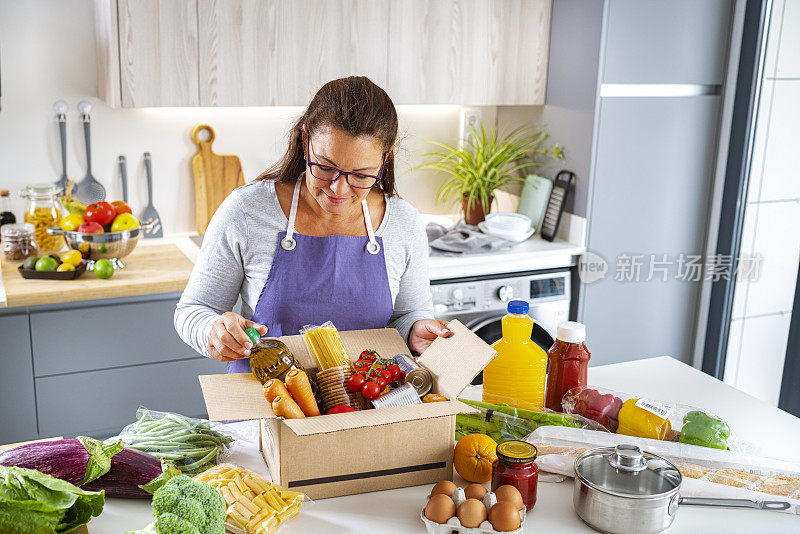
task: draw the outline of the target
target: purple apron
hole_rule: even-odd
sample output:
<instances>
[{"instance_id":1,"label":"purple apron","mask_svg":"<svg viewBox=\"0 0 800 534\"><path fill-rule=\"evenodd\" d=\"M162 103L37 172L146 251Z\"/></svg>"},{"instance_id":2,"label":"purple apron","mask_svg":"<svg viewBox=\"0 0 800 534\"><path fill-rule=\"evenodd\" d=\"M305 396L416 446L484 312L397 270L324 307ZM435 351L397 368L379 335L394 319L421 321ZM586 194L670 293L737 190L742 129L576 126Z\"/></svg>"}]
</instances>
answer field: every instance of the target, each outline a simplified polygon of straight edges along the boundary
<instances>
[{"instance_id":1,"label":"purple apron","mask_svg":"<svg viewBox=\"0 0 800 534\"><path fill-rule=\"evenodd\" d=\"M393 308L381 238L374 235L366 199L361 201L368 237L336 235L320 237L295 234L294 226L301 184L299 180L294 189L287 231L279 233L280 245L276 250L268 277L254 310L252 320L268 327L268 336L296 335L304 325L318 325L330 320L340 330L384 328L393 314ZM251 373L249 357L227 363L227 373Z\"/></svg>"}]
</instances>

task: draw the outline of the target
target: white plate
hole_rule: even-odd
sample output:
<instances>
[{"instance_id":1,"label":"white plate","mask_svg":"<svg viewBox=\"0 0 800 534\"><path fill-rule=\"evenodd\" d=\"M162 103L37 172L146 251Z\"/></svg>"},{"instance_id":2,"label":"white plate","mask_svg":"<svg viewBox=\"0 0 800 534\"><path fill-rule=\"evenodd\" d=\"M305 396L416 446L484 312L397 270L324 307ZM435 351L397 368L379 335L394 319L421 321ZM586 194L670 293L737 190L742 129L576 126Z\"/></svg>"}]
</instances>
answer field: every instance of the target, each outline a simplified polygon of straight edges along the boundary
<instances>
[{"instance_id":1,"label":"white plate","mask_svg":"<svg viewBox=\"0 0 800 534\"><path fill-rule=\"evenodd\" d=\"M477 226L481 232L487 235L510 241L514 243L518 243L526 240L532 236L535 232L534 228L529 229L527 232L521 233L504 233L493 231L483 222L479 222Z\"/></svg>"},{"instance_id":2,"label":"white plate","mask_svg":"<svg viewBox=\"0 0 800 534\"><path fill-rule=\"evenodd\" d=\"M526 215L518 213L502 212L497 213L491 213L486 216L485 225L496 233L521 234L529 230L532 225L531 219Z\"/></svg>"}]
</instances>

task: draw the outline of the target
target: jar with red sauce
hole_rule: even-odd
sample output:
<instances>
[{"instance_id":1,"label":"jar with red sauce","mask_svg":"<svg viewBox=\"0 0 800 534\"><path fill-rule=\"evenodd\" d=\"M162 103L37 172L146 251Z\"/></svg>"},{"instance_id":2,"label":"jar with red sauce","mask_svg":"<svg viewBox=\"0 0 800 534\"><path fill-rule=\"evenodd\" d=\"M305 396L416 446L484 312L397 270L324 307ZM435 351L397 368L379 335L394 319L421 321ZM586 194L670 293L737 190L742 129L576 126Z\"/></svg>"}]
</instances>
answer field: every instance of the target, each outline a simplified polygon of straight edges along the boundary
<instances>
[{"instance_id":1,"label":"jar with red sauce","mask_svg":"<svg viewBox=\"0 0 800 534\"><path fill-rule=\"evenodd\" d=\"M498 487L505 485L512 485L520 491L526 510L530 511L536 503L538 480L538 467L535 461L538 452L535 446L527 442L511 440L499 444L496 449L497 459L493 464L492 468L491 491L495 491Z\"/></svg>"},{"instance_id":2,"label":"jar with red sauce","mask_svg":"<svg viewBox=\"0 0 800 534\"><path fill-rule=\"evenodd\" d=\"M586 333L585 326L581 323L569 321L558 324L556 341L548 352L549 368L546 385L545 407L551 411L562 412L562 399L565 393L573 388L587 385L587 377L588 365L591 355L585 344Z\"/></svg>"}]
</instances>

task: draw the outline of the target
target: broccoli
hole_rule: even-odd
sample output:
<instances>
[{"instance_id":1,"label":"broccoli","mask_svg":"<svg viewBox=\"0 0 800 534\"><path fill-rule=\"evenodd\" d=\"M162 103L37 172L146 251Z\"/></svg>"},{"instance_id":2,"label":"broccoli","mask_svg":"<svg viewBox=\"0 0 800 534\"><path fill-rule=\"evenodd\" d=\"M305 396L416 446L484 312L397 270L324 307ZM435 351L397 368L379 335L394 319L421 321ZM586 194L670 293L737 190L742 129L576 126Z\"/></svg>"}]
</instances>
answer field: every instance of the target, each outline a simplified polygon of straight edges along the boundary
<instances>
[{"instance_id":1,"label":"broccoli","mask_svg":"<svg viewBox=\"0 0 800 534\"><path fill-rule=\"evenodd\" d=\"M224 523L226 512L225 502L221 494L212 486L204 482L196 481L185 475L178 475L171 479L154 493L152 506L156 520L142 530L132 532L127 534L222 534L224 530Z\"/></svg>"}]
</instances>

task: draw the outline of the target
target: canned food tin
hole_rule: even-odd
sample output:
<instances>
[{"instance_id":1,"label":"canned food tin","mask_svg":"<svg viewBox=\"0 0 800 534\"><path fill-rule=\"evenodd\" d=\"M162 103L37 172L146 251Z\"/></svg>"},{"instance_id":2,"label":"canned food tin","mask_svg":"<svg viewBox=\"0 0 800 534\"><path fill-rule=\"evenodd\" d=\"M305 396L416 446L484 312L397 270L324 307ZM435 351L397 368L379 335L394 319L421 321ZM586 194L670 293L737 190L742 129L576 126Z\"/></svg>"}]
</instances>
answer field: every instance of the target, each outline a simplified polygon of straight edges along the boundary
<instances>
[{"instance_id":1,"label":"canned food tin","mask_svg":"<svg viewBox=\"0 0 800 534\"><path fill-rule=\"evenodd\" d=\"M405 374L405 382L412 385L416 389L417 393L420 397L430 392L432 385L432 376L430 371L420 365L412 358L404 354L398 354L393 357L396 363Z\"/></svg>"},{"instance_id":2,"label":"canned food tin","mask_svg":"<svg viewBox=\"0 0 800 534\"><path fill-rule=\"evenodd\" d=\"M412 385L407 383L371 401L374 408L380 408L402 406L417 404L421 403L420 399Z\"/></svg>"}]
</instances>

